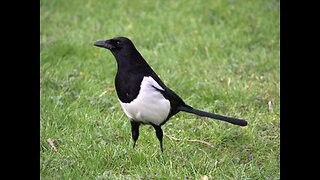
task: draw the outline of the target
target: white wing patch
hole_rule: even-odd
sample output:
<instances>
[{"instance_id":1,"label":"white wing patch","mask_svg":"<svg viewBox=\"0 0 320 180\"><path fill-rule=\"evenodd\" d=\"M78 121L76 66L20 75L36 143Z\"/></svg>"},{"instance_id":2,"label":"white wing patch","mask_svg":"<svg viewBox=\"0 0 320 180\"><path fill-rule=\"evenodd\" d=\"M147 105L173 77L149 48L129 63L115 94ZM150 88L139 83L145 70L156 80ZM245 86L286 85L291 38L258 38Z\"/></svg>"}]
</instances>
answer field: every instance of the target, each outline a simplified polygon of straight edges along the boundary
<instances>
[{"instance_id":1,"label":"white wing patch","mask_svg":"<svg viewBox=\"0 0 320 180\"><path fill-rule=\"evenodd\" d=\"M156 125L160 125L167 117L170 111L170 104L169 100L165 99L163 95L159 91L154 88L156 87L157 89L164 90L153 78L149 76L150 77L144 77L142 81L139 93L136 99L135 99L129 103L123 103L119 100L122 108L127 116L131 119L145 123L152 123Z\"/></svg>"}]
</instances>

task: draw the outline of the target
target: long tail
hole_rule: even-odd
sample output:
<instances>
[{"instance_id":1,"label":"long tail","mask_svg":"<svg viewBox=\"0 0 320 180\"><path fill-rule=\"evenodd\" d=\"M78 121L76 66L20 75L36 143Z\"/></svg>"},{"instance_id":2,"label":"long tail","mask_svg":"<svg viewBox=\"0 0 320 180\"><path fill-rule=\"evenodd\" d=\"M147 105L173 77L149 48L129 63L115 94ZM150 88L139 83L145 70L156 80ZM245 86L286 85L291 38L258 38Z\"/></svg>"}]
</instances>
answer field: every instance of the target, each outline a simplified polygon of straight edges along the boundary
<instances>
[{"instance_id":1,"label":"long tail","mask_svg":"<svg viewBox=\"0 0 320 180\"><path fill-rule=\"evenodd\" d=\"M201 116L207 117L219 120L224 121L237 125L241 126L245 126L247 125L247 121L241 119L228 117L215 114L203 111L192 108L191 106L186 105L184 106L180 106L179 105L178 110L186 112L195 114Z\"/></svg>"}]
</instances>

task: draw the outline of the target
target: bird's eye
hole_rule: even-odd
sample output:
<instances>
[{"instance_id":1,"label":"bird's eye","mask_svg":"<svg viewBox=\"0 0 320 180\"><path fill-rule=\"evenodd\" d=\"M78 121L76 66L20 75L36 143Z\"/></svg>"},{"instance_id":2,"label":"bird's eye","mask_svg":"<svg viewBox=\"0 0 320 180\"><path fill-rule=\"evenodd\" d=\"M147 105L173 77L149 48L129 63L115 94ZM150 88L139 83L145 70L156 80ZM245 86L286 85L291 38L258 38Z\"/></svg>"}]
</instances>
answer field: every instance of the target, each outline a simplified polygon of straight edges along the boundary
<instances>
[{"instance_id":1,"label":"bird's eye","mask_svg":"<svg viewBox=\"0 0 320 180\"><path fill-rule=\"evenodd\" d=\"M115 43L120 44L120 41L118 41Z\"/></svg>"}]
</instances>

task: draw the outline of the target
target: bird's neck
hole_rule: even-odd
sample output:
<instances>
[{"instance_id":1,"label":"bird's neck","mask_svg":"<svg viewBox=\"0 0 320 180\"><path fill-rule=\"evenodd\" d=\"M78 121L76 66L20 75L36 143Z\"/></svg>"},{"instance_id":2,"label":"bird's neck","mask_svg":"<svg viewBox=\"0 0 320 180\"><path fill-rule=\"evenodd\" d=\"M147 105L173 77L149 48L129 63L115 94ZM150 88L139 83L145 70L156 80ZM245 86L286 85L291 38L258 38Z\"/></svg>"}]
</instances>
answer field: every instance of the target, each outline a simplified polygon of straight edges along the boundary
<instances>
[{"instance_id":1,"label":"bird's neck","mask_svg":"<svg viewBox=\"0 0 320 180\"><path fill-rule=\"evenodd\" d=\"M139 52L138 51L134 53L128 53L119 55L115 55L116 61L117 61L118 71L131 71L131 72L135 70L139 71L143 69L151 69L149 65L147 63L143 58Z\"/></svg>"}]
</instances>

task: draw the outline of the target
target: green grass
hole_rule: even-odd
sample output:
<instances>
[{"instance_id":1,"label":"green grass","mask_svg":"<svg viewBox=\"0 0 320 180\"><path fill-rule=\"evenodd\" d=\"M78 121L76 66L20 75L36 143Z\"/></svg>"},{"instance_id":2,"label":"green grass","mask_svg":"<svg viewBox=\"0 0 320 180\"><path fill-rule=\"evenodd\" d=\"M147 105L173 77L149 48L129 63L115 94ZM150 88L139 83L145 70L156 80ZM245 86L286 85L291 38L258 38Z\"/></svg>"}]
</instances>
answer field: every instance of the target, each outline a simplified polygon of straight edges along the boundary
<instances>
[{"instance_id":1,"label":"green grass","mask_svg":"<svg viewBox=\"0 0 320 180\"><path fill-rule=\"evenodd\" d=\"M106 1L84 0L67 1L63 0L40 0L40 42L41 48L40 55L41 113L40 130L40 179L199 179L205 175L212 179L280 179L280 44L279 1L272 0L250 1L221 0L209 1L154 1L110 0ZM180 113L171 118L163 127L164 132L183 141L174 141L164 136L164 154L161 153L158 141L151 126L142 126L136 149L132 149L131 130L129 121L121 109L114 88L114 78L116 71L116 63L111 53L92 45L95 40L112 38L116 36L126 36L131 38L143 56L169 87L182 97L186 103L196 108L230 116L248 119L248 127L242 127L185 113ZM186 140L202 140L211 143L213 147L198 143ZM46 140L53 139L58 151L54 151ZM272 109L268 107L268 102L272 102Z\"/></svg>"}]
</instances>

